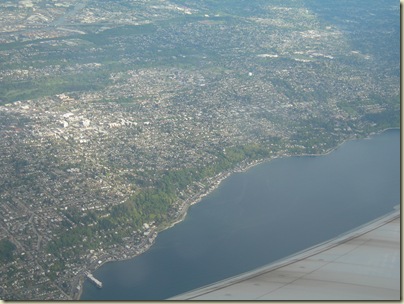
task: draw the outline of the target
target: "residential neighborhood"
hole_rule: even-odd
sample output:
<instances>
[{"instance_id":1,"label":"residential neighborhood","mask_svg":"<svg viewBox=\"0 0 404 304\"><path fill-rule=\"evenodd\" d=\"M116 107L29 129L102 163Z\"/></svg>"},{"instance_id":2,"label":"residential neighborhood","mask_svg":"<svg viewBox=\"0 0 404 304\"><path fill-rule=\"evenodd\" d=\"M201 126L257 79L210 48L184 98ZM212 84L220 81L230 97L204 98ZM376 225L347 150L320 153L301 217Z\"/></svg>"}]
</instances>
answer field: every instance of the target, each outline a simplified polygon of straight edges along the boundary
<instances>
[{"instance_id":1,"label":"residential neighborhood","mask_svg":"<svg viewBox=\"0 0 404 304\"><path fill-rule=\"evenodd\" d=\"M347 139L361 138L388 128L399 126L399 29L395 28L399 12L398 6L373 5L358 21L348 16L327 22L327 9L317 11L298 1L253 1L248 10L211 1L186 1L162 0L144 1L9 0L0 2L0 239L11 243L12 258L0 259L0 298L18 300L62 300L79 299L83 281L89 273L108 261L127 259L145 252L154 243L157 233L183 218L188 207L215 188L228 175L264 160L293 155L326 153ZM395 18L373 17L378 27L372 36L366 36L366 28L351 26L351 22L364 22L382 8L385 15ZM374 41L384 38L397 44L397 49L376 45ZM148 206L145 202L159 202Z\"/></svg>"}]
</instances>

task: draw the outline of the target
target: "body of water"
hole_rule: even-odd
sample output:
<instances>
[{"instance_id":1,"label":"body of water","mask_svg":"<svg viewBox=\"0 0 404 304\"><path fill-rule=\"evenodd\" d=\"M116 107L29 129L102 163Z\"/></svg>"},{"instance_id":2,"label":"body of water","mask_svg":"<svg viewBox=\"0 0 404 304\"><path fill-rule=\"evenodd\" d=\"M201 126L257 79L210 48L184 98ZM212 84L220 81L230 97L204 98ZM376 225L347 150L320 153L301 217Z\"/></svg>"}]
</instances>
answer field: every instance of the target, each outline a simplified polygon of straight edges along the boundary
<instances>
[{"instance_id":1,"label":"body of water","mask_svg":"<svg viewBox=\"0 0 404 304\"><path fill-rule=\"evenodd\" d=\"M154 300L165 299L179 294L262 266L327 240L390 212L400 203L400 130L389 130L369 139L349 141L328 155L293 157L278 159L258 165L243 173L235 173L221 183L219 188L206 197L199 203L191 207L184 221L159 234L154 245L145 253L130 260L105 264L93 274L104 283L103 289L98 289L86 280L81 300Z\"/></svg>"}]
</instances>

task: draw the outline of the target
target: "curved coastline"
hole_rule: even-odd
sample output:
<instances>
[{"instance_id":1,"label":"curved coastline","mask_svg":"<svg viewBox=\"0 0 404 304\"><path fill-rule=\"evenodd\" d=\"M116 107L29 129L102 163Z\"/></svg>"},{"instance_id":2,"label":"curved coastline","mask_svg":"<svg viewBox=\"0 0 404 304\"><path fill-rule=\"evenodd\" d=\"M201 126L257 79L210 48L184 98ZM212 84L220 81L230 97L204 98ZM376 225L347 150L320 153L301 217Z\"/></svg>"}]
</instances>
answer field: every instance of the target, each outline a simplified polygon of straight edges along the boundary
<instances>
[{"instance_id":1,"label":"curved coastline","mask_svg":"<svg viewBox=\"0 0 404 304\"><path fill-rule=\"evenodd\" d=\"M253 161L249 163L242 163L230 170L218 174L210 179L211 181L208 189L199 192L184 200L181 206L181 210L176 218L170 223L158 227L152 231L151 236L148 243L144 246L140 252L135 253L129 257L116 259L109 259L104 261L100 264L98 264L96 268L89 271L93 272L108 262L113 262L129 260L141 255L153 246L158 233L170 228L181 222L185 219L189 208L193 205L198 203L206 196L210 194L220 186L221 182L233 174L244 172L260 164L266 163L278 158L293 157L306 157L310 156L314 157L327 155L333 152L347 142L354 140L368 139L373 136L381 134L389 130L400 130L400 126L396 128L388 128L384 129L379 132L372 132L364 137L352 136L344 140L332 148L323 153L317 154L300 154L292 155L287 153L263 159ZM78 281L78 291L73 299L76 300L80 300L83 292L83 285L86 277L80 277Z\"/></svg>"}]
</instances>

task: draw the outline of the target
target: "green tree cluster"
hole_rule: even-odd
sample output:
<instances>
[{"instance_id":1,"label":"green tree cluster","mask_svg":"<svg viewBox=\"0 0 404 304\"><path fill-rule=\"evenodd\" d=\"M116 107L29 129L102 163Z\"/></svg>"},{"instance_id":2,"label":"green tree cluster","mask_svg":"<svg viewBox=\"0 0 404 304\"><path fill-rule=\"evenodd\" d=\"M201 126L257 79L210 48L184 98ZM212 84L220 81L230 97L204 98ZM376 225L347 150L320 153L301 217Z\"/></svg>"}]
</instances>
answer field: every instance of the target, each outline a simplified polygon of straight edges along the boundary
<instances>
[{"instance_id":1,"label":"green tree cluster","mask_svg":"<svg viewBox=\"0 0 404 304\"><path fill-rule=\"evenodd\" d=\"M185 189L194 182L200 181L206 178L231 169L244 160L264 159L270 156L270 149L260 145L240 145L216 152L217 159L215 163L205 166L186 168L164 172L152 187L142 189L123 203L111 207L107 210L108 216L90 212L84 215L80 210L72 209L63 212L71 222L65 221L58 239L49 242L47 250L62 260L65 255L82 254L87 250L99 247L102 235L102 242L103 246L122 242L122 238L141 228L144 223L154 221L157 225L165 224L170 220L169 216L172 206L178 199L179 192Z\"/></svg>"},{"instance_id":2,"label":"green tree cluster","mask_svg":"<svg viewBox=\"0 0 404 304\"><path fill-rule=\"evenodd\" d=\"M13 252L14 252L16 248L15 244L10 241L7 239L2 239L0 242L0 261L3 263L7 263L13 261Z\"/></svg>"}]
</instances>

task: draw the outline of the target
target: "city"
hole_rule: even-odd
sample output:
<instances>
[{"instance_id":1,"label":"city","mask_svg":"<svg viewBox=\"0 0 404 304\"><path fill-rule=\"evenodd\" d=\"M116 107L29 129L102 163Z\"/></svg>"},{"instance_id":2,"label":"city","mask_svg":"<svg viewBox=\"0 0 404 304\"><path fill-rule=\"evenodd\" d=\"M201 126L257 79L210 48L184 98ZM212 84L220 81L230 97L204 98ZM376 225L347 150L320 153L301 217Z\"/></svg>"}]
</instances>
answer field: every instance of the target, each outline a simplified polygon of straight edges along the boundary
<instances>
[{"instance_id":1,"label":"city","mask_svg":"<svg viewBox=\"0 0 404 304\"><path fill-rule=\"evenodd\" d=\"M0 298L17 300L78 299L85 276L107 261L130 258L148 250L159 232L183 217L188 206L215 187L229 173L266 159L290 155L323 154L347 139L364 137L387 128L399 126L399 70L398 7L380 4L361 15L364 22L373 17L379 29L366 37L366 27L352 31L352 18L337 20L347 28L326 21L299 1L253 1L246 11L243 6L219 4L214 1L109 1L7 0L0 4L0 176L0 239L13 244L0 252L12 252L12 256L4 254L0 268ZM397 49L377 45L373 42L383 38L397 42ZM392 18L370 16L379 10Z\"/></svg>"}]
</instances>

